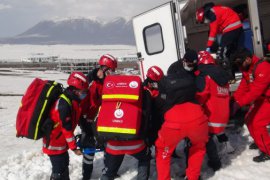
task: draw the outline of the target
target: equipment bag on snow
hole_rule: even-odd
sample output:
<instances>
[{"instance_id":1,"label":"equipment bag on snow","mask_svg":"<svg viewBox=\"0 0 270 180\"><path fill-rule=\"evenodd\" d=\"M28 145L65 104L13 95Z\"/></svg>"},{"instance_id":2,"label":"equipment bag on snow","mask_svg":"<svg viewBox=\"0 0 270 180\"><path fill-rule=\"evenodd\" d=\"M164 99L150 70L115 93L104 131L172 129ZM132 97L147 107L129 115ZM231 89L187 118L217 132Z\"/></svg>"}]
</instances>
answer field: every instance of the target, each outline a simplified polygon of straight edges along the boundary
<instances>
[{"instance_id":1,"label":"equipment bag on snow","mask_svg":"<svg viewBox=\"0 0 270 180\"><path fill-rule=\"evenodd\" d=\"M124 140L134 139L138 137L141 124L142 114L142 83L140 77L136 76L128 75L115 75L113 76L106 76L104 83L102 97L102 102L98 117L97 124L97 129L98 135L107 139Z\"/></svg>"},{"instance_id":2,"label":"equipment bag on snow","mask_svg":"<svg viewBox=\"0 0 270 180\"><path fill-rule=\"evenodd\" d=\"M17 116L16 123L17 137L25 137L31 139L37 140L44 136L46 132L43 132L42 129L44 129L43 125L47 123L44 122L49 119L48 117L50 109L54 103L58 98L63 91L62 85L54 81L46 80L42 80L36 77L29 86L21 101L21 105L18 111Z\"/></svg>"}]
</instances>

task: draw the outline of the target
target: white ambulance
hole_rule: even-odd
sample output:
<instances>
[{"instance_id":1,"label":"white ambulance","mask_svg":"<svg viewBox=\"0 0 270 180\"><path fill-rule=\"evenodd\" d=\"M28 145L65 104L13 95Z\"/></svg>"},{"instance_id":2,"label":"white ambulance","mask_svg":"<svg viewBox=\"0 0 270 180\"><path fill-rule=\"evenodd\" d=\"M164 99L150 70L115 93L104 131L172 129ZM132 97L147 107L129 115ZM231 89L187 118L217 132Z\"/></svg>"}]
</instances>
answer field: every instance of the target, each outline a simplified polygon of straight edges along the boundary
<instances>
[{"instance_id":1,"label":"white ambulance","mask_svg":"<svg viewBox=\"0 0 270 180\"><path fill-rule=\"evenodd\" d=\"M137 50L140 66L141 74L144 79L146 71L151 65L157 65L161 67L166 74L169 65L181 58L182 58L187 48L198 50L204 50L206 47L206 42L208 38L208 33L209 29L208 25L197 24L195 14L196 10L201 7L206 3L211 2L230 7L234 7L241 4L246 4L248 8L250 23L253 36L252 37L254 53L261 58L264 55L263 44L270 41L270 0L211 0L213 1L205 0L174 0L167 3L163 4L148 11L138 15L133 18L133 25L136 42Z\"/></svg>"}]
</instances>

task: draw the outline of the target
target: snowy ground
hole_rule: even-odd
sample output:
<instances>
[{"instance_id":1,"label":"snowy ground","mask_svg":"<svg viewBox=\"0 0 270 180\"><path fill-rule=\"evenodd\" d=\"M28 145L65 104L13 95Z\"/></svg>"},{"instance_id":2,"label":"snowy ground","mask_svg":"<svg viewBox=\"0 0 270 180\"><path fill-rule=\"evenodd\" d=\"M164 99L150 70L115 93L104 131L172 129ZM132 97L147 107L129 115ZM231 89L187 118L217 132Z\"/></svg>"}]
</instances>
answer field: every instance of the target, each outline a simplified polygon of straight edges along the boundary
<instances>
[{"instance_id":1,"label":"snowy ground","mask_svg":"<svg viewBox=\"0 0 270 180\"><path fill-rule=\"evenodd\" d=\"M60 60L66 58L71 59L98 59L105 52L111 54L116 57L123 57L132 56L132 57L136 56L136 46L120 45L28 45L26 44L18 45L0 44L0 62L3 61L9 62L14 61L21 61L24 57L24 59L32 57L38 57L39 55L47 57L48 56L58 56Z\"/></svg>"},{"instance_id":2,"label":"snowy ground","mask_svg":"<svg viewBox=\"0 0 270 180\"><path fill-rule=\"evenodd\" d=\"M42 72L38 71L26 71L11 69L0 69L0 146L0 180L35 180L37 179L42 180L49 179L51 165L47 156L42 154L41 149L41 141L34 141L23 138L16 138L15 121L18 108L20 103L21 97L20 95L23 94L29 84L35 77L39 77L45 79L57 80L65 85L65 81L69 75L51 71ZM222 156L222 160L223 166L221 170L215 173L207 167L205 161L202 170L202 178L212 180L252 180L256 179L261 180L266 180L270 179L269 175L270 161L263 163L256 163L252 161L252 157L258 154L258 150L249 150L248 146L251 141L246 128L244 128L240 131L234 132L230 132L229 136L233 146L237 149L234 154L227 154ZM118 173L121 177L117 179L119 180L136 179L136 166L137 164L135 160L130 157L127 157ZM82 157L75 156L71 151L70 154L70 174L71 180L77 180L81 179L81 165ZM173 159L171 167L172 171L172 177L176 180L181 179L181 176L184 170L184 159ZM100 177L103 166L103 153L98 153L95 158L94 165L93 179L97 179ZM156 179L155 164L154 159L151 162L151 179Z\"/></svg>"}]
</instances>

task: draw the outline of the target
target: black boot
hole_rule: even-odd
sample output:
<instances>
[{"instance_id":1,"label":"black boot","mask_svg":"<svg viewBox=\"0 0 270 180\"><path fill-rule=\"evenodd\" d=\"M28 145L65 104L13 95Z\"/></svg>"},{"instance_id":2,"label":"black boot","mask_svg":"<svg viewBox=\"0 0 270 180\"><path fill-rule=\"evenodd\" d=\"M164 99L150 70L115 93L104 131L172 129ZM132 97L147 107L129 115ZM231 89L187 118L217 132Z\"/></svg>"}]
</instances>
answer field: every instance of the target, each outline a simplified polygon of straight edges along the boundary
<instances>
[{"instance_id":1,"label":"black boot","mask_svg":"<svg viewBox=\"0 0 270 180\"><path fill-rule=\"evenodd\" d=\"M269 160L270 160L270 156L262 152L259 156L254 157L253 160L254 161L260 163L258 162L263 162Z\"/></svg>"},{"instance_id":2,"label":"black boot","mask_svg":"<svg viewBox=\"0 0 270 180\"><path fill-rule=\"evenodd\" d=\"M184 180L188 180L187 175L186 177L185 175ZM198 180L202 180L201 176L200 175Z\"/></svg>"},{"instance_id":3,"label":"black boot","mask_svg":"<svg viewBox=\"0 0 270 180\"><path fill-rule=\"evenodd\" d=\"M253 144L252 142L249 146L249 149L254 150L258 149L258 147L255 143L254 141Z\"/></svg>"},{"instance_id":4,"label":"black boot","mask_svg":"<svg viewBox=\"0 0 270 180\"><path fill-rule=\"evenodd\" d=\"M221 161L208 161L207 165L214 171L218 171L221 167Z\"/></svg>"},{"instance_id":5,"label":"black boot","mask_svg":"<svg viewBox=\"0 0 270 180\"><path fill-rule=\"evenodd\" d=\"M182 157L178 156L178 153L177 155L176 150L174 150L171 157L176 158L180 158Z\"/></svg>"},{"instance_id":6,"label":"black boot","mask_svg":"<svg viewBox=\"0 0 270 180\"><path fill-rule=\"evenodd\" d=\"M221 161L219 156L218 153L216 145L213 139L213 135L211 135L208 142L207 141L206 148L206 152L208 156L208 163L207 163L209 167L215 171L219 170L221 167Z\"/></svg>"}]
</instances>

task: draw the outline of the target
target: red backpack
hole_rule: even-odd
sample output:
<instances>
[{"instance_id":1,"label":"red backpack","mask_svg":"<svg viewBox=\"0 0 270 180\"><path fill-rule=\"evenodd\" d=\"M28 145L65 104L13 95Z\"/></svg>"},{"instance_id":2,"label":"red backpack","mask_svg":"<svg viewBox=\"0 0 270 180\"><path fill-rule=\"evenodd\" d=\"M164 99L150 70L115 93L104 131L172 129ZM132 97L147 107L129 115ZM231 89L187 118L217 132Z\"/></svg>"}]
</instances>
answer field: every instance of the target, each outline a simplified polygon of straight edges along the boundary
<instances>
[{"instance_id":1,"label":"red backpack","mask_svg":"<svg viewBox=\"0 0 270 180\"><path fill-rule=\"evenodd\" d=\"M98 135L107 139L124 140L134 139L138 138L142 117L142 84L141 80L139 76L123 75L114 75L112 76L107 76L104 82L102 96L102 102L100 110L98 116L97 125L97 129Z\"/></svg>"},{"instance_id":2,"label":"red backpack","mask_svg":"<svg viewBox=\"0 0 270 180\"><path fill-rule=\"evenodd\" d=\"M42 128L47 118L48 118L49 112L53 104L58 98L62 94L63 90L62 84L60 84L54 81L43 80L36 78L28 87L26 92L22 98L20 107L17 114L16 125L16 131L17 129L16 137L24 137L35 140L39 139L45 135L45 133Z\"/></svg>"}]
</instances>

